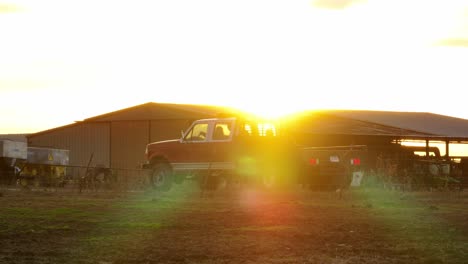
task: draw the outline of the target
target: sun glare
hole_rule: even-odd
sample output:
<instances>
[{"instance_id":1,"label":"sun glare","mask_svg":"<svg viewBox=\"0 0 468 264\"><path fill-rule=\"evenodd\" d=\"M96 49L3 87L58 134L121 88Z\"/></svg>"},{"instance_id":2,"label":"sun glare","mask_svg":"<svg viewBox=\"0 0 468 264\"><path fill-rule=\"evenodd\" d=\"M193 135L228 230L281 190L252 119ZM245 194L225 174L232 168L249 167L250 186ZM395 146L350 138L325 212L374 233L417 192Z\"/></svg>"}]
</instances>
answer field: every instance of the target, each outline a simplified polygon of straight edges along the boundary
<instances>
[{"instance_id":1,"label":"sun glare","mask_svg":"<svg viewBox=\"0 0 468 264\"><path fill-rule=\"evenodd\" d=\"M259 100L258 104L238 107L250 114L266 119L277 119L306 109L306 107L301 107L293 105L281 103L274 102L270 102L267 100Z\"/></svg>"}]
</instances>

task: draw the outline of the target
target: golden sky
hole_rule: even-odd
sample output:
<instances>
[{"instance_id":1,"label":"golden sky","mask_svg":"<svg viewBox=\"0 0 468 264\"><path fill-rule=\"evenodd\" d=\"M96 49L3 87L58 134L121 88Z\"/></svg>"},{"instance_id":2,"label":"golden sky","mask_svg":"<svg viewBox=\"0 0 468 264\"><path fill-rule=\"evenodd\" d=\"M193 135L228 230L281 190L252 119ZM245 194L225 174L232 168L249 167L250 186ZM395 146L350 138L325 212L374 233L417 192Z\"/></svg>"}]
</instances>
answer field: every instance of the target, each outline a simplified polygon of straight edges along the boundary
<instances>
[{"instance_id":1,"label":"golden sky","mask_svg":"<svg viewBox=\"0 0 468 264\"><path fill-rule=\"evenodd\" d=\"M168 1L30 0L0 1L0 133L30 133L72 123L89 117L148 102L165 102L227 105L273 115L304 109L362 109L433 112L468 119L467 97L468 81L468 1L437 0L318 0L314 1L278 0L172 0Z\"/></svg>"}]
</instances>

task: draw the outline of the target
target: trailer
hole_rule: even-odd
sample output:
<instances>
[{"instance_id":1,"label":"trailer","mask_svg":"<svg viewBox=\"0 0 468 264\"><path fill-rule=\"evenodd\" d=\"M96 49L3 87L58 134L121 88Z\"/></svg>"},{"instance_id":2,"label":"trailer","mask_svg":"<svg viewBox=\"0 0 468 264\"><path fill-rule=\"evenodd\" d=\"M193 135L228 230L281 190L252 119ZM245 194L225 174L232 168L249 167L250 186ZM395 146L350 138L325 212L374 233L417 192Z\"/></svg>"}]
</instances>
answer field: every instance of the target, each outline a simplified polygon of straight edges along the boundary
<instances>
[{"instance_id":1,"label":"trailer","mask_svg":"<svg viewBox=\"0 0 468 264\"><path fill-rule=\"evenodd\" d=\"M301 183L309 188L319 190L334 190L360 186L364 173L367 156L367 145L348 145L346 146L309 147L304 147L302 152L303 156L304 164L307 164L306 171L302 176Z\"/></svg>"}]
</instances>

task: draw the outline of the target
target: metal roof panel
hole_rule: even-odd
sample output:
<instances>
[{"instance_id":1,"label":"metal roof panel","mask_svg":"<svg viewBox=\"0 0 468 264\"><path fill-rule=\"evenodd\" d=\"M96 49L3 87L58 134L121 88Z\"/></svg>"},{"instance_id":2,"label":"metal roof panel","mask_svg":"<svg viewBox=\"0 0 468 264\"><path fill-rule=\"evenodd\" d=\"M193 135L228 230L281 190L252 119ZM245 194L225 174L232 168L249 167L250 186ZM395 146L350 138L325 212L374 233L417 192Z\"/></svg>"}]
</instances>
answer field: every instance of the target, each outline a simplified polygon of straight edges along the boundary
<instances>
[{"instance_id":1,"label":"metal roof panel","mask_svg":"<svg viewBox=\"0 0 468 264\"><path fill-rule=\"evenodd\" d=\"M349 118L362 121L409 130L415 131L426 134L430 134L435 136L468 138L468 120L454 117L424 112L404 112L382 111L352 110L334 110L325 112L340 117Z\"/></svg>"}]
</instances>

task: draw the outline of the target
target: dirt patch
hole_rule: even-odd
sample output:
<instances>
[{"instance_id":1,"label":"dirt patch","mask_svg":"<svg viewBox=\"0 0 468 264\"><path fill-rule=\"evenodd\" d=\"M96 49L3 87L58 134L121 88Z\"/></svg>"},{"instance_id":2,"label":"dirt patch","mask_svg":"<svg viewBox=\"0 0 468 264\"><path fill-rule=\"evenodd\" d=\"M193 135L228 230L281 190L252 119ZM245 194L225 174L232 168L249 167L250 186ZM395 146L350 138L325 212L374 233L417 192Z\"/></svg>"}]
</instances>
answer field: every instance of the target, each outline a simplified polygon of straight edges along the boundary
<instances>
[{"instance_id":1,"label":"dirt patch","mask_svg":"<svg viewBox=\"0 0 468 264\"><path fill-rule=\"evenodd\" d=\"M335 193L323 193L297 189L280 192L272 192L237 188L219 191L204 197L190 183L178 187L168 193L144 192L127 193L107 192L91 192L80 194L62 191L53 192L2 190L0 198L0 263L410 263L462 263L468 259L468 254L465 248L468 243L468 193L405 193L368 189L348 191L341 200Z\"/></svg>"}]
</instances>

